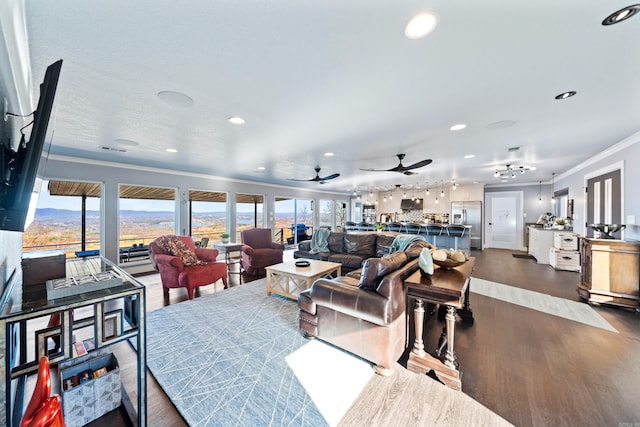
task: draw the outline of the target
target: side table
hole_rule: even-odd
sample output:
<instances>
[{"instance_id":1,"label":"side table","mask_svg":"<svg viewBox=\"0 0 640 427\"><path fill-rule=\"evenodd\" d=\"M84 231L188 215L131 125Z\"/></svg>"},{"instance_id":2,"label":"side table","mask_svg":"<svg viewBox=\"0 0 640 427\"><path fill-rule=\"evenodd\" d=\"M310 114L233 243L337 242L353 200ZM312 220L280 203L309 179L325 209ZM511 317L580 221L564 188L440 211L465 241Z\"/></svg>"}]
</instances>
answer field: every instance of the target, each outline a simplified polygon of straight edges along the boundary
<instances>
[{"instance_id":1,"label":"side table","mask_svg":"<svg viewBox=\"0 0 640 427\"><path fill-rule=\"evenodd\" d=\"M225 253L225 261L227 265L228 275L234 274L238 274L239 278L239 283L242 284L242 251L242 243L229 243L215 242L213 247L221 253ZM238 265L237 270L233 266L237 264Z\"/></svg>"},{"instance_id":2,"label":"side table","mask_svg":"<svg viewBox=\"0 0 640 427\"><path fill-rule=\"evenodd\" d=\"M436 267L433 275L424 277L419 269L405 280L405 286L407 299L412 298L416 300L414 311L415 331L415 340L406 366L410 371L423 374L433 370L437 377L448 386L456 390L461 391L461 374L459 370L454 350L454 343L456 314L460 314L464 322L473 323L473 316L469 303L469 290L470 276L475 264L475 257L470 257L468 262L461 266L450 270ZM438 304L447 308L445 317L446 327L435 355L439 356L443 347L447 348L443 360L426 352L423 339L424 302Z\"/></svg>"}]
</instances>

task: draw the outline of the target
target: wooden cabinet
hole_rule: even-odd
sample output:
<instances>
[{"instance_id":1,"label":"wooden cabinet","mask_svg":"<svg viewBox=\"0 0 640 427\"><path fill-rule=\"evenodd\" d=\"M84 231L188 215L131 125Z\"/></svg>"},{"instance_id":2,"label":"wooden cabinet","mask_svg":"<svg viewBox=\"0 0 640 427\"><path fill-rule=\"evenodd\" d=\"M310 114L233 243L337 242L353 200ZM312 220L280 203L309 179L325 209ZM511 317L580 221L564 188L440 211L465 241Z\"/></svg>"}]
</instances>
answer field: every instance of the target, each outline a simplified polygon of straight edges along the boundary
<instances>
[{"instance_id":1,"label":"wooden cabinet","mask_svg":"<svg viewBox=\"0 0 640 427\"><path fill-rule=\"evenodd\" d=\"M549 249L553 247L554 230L545 229L533 227L529 227L529 242L528 253L535 258L538 263L543 264L550 264L549 253Z\"/></svg>"},{"instance_id":2,"label":"wooden cabinet","mask_svg":"<svg viewBox=\"0 0 640 427\"><path fill-rule=\"evenodd\" d=\"M638 309L639 305L640 283L640 243L606 239L593 239L585 237L580 237L580 258L581 268L580 281L578 285L578 292L581 298L595 304L607 304Z\"/></svg>"}]
</instances>

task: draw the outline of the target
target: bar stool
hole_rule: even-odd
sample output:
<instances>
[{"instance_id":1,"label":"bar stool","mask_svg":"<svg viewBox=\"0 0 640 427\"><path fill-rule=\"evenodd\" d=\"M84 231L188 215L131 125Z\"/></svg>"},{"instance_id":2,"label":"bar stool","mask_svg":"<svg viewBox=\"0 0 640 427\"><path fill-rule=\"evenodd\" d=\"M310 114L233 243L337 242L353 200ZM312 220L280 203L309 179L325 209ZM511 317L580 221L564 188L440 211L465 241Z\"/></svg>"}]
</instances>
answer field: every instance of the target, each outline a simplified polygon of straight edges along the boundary
<instances>
[{"instance_id":1,"label":"bar stool","mask_svg":"<svg viewBox=\"0 0 640 427\"><path fill-rule=\"evenodd\" d=\"M451 237L454 237L454 249L458 251L458 238L463 237L466 230L466 227L462 225L456 224L451 224L446 227L448 235Z\"/></svg>"},{"instance_id":2,"label":"bar stool","mask_svg":"<svg viewBox=\"0 0 640 427\"><path fill-rule=\"evenodd\" d=\"M433 239L432 244L437 247L437 236L443 235L442 234L444 230L444 226L443 226L439 224L428 224L426 227L428 236L433 236Z\"/></svg>"}]
</instances>

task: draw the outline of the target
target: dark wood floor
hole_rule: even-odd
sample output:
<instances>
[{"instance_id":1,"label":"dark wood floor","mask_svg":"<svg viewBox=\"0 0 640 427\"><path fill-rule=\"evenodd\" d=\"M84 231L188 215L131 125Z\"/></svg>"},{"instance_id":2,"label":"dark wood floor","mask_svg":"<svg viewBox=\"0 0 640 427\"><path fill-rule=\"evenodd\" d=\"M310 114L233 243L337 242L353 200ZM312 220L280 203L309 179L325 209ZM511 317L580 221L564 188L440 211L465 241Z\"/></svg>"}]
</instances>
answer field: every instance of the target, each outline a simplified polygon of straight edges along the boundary
<instances>
[{"instance_id":1,"label":"dark wood floor","mask_svg":"<svg viewBox=\"0 0 640 427\"><path fill-rule=\"evenodd\" d=\"M594 307L620 333L615 333L473 293L471 299L475 322L472 326L458 322L456 330L456 352L463 374L462 381L463 393L513 424L519 426L565 426L587 425L610 426L640 426L640 313L615 308ZM578 273L556 271L547 265L539 265L533 260L512 258L512 251L492 249L473 253L477 258L474 276L579 302L576 290ZM340 425L384 425L391 420L406 420L407 410L402 403L412 401L416 405L427 406L423 403L416 403L414 396L420 395L425 399L423 386L436 382L428 377L416 382L402 372L403 359L393 380L377 376L375 386L383 390L379 399L358 399ZM148 379L148 426L182 426L186 425L150 373ZM158 275L139 277L147 286L147 311L186 300L186 292L180 289L171 291L169 299L163 297ZM135 362L128 347L124 345L118 352L124 379L135 379ZM425 320L426 343L433 349L443 326L433 315ZM219 287L208 286L199 290L200 295L221 291ZM404 425L421 425L425 423L418 418ZM237 276L233 276L231 285L238 285ZM450 395L453 403L456 393ZM471 424L474 415L469 413ZM388 399L393 394L397 399Z\"/></svg>"}]
</instances>

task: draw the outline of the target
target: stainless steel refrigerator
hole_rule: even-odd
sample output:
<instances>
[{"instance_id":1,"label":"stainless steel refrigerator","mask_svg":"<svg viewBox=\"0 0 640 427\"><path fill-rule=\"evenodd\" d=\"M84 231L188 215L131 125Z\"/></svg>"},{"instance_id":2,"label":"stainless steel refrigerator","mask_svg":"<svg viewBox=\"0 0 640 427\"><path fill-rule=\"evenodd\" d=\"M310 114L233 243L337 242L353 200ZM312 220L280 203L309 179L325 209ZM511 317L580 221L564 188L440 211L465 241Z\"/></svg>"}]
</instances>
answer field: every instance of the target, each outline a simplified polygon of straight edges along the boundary
<instances>
[{"instance_id":1,"label":"stainless steel refrigerator","mask_svg":"<svg viewBox=\"0 0 640 427\"><path fill-rule=\"evenodd\" d=\"M466 201L464 202L451 202L451 222L457 224L470 225L470 248L480 250L482 249L482 201Z\"/></svg>"}]
</instances>

